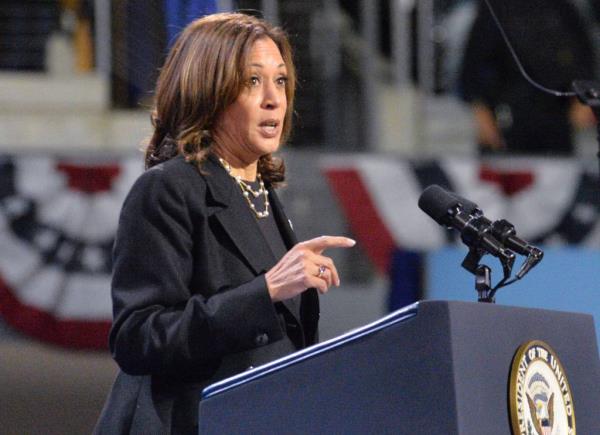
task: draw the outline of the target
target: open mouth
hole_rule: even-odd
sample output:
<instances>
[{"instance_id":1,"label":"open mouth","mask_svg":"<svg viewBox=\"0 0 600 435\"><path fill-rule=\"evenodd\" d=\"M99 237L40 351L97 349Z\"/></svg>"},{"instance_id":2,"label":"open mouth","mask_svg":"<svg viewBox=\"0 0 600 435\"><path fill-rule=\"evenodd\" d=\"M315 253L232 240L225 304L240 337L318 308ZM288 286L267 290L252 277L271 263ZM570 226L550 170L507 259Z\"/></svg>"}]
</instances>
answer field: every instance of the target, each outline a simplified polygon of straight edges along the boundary
<instances>
[{"instance_id":1,"label":"open mouth","mask_svg":"<svg viewBox=\"0 0 600 435\"><path fill-rule=\"evenodd\" d=\"M278 131L279 123L279 121L271 119L270 120L266 120L260 123L259 125L261 129L266 135L271 136L276 135Z\"/></svg>"}]
</instances>

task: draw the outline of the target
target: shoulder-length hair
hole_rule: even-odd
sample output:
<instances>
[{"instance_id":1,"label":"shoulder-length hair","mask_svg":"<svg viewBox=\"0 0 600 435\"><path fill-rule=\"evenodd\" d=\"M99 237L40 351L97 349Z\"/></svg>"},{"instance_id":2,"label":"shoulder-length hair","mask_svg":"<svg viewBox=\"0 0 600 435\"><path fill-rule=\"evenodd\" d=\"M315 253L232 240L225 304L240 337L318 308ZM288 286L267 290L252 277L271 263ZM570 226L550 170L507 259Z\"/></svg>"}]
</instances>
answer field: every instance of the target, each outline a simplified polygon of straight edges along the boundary
<instances>
[{"instance_id":1,"label":"shoulder-length hair","mask_svg":"<svg viewBox=\"0 0 600 435\"><path fill-rule=\"evenodd\" d=\"M145 151L145 164L146 169L180 154L199 165L209 154L212 143L211 133L216 123L227 107L233 103L241 93L247 80L247 61L252 45L260 38L271 38L279 49L286 66L288 79L286 86L287 108L283 124L282 143L288 139L291 131L296 77L290 44L284 32L261 19L241 13L222 13L203 17L192 22L182 32L171 49L158 78L155 96L155 106L152 113L153 134ZM283 181L285 169L283 161L269 154L259 158L258 169L264 180L274 185Z\"/></svg>"}]
</instances>

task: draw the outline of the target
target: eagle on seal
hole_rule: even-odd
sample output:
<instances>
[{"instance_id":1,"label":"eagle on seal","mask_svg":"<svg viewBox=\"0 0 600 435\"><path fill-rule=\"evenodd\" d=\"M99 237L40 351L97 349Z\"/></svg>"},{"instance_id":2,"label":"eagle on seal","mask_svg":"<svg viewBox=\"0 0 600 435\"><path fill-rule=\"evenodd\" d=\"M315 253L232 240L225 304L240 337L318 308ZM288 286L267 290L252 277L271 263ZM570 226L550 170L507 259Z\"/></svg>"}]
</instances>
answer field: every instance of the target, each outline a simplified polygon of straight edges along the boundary
<instances>
[{"instance_id":1,"label":"eagle on seal","mask_svg":"<svg viewBox=\"0 0 600 435\"><path fill-rule=\"evenodd\" d=\"M554 422L554 393L552 393L549 398L546 404L547 408L547 418L538 418L538 410L534 401L529 394L526 394L528 402L530 412L532 420L534 424L536 430L539 435L550 435L552 431ZM542 408L545 404L541 404Z\"/></svg>"}]
</instances>

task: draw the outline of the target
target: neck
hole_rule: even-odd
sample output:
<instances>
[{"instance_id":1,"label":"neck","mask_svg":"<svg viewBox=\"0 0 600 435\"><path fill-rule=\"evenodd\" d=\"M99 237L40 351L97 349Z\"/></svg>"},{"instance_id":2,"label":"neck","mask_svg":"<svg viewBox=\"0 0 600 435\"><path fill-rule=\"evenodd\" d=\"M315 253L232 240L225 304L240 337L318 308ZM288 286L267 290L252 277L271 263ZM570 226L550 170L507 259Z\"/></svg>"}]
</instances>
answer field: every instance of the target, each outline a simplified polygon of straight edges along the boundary
<instances>
[{"instance_id":1,"label":"neck","mask_svg":"<svg viewBox=\"0 0 600 435\"><path fill-rule=\"evenodd\" d=\"M256 179L257 175L258 160L247 162L238 156L226 149L219 147L214 147L214 153L228 163L231 169L231 174L234 176L240 176L244 180L249 181L253 181Z\"/></svg>"}]
</instances>

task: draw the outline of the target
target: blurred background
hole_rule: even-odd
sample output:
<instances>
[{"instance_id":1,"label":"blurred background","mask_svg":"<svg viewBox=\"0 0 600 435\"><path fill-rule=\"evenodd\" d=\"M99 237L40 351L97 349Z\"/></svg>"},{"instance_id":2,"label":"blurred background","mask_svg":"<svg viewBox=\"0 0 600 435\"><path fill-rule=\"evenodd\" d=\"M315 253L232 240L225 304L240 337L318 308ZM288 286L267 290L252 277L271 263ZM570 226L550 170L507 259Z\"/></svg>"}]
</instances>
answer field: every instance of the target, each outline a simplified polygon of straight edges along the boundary
<instances>
[{"instance_id":1,"label":"blurred background","mask_svg":"<svg viewBox=\"0 0 600 435\"><path fill-rule=\"evenodd\" d=\"M111 319L110 289L111 247L121 204L131 184L143 169L142 149L151 130L150 117L155 79L171 43L190 19L218 11L244 10L285 27L293 44L299 77L294 135L282 151L290 175L281 195L300 240L324 234L346 234L358 240L356 249L333 253L343 284L322 298L322 338L327 339L373 320L394 309L424 298L477 300L473 276L459 266L467 249L417 208L418 197L426 186L437 183L479 204L490 219L508 218L523 238L546 249L545 259L523 280L498 292L497 303L591 313L599 326L600 298L594 272L600 263L599 184L595 118L576 98L549 96L524 80L484 2L473 0L1 0L0 5L0 398L0 434L90 434L117 370L107 350L106 338ZM600 4L595 0L489 0L530 78L547 88L570 91L572 79L598 79ZM492 268L494 283L503 276L495 258L482 259Z\"/></svg>"}]
</instances>

